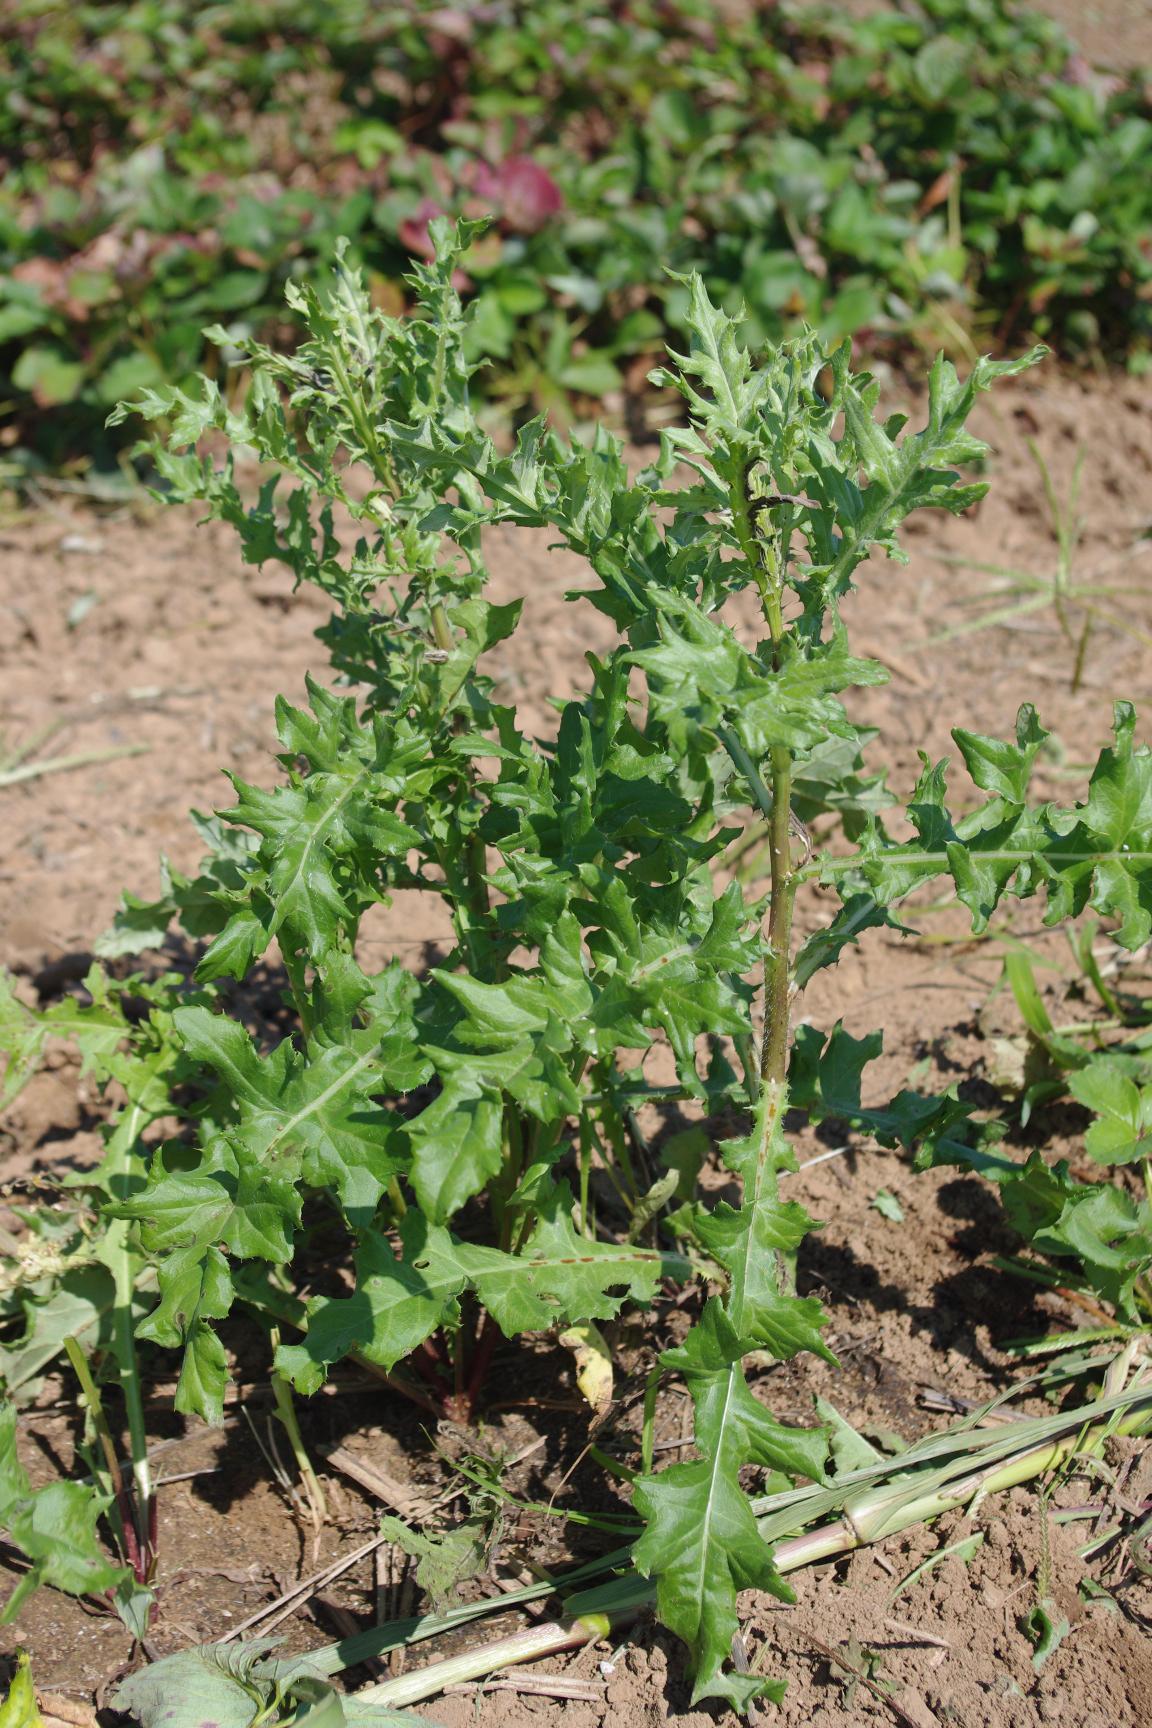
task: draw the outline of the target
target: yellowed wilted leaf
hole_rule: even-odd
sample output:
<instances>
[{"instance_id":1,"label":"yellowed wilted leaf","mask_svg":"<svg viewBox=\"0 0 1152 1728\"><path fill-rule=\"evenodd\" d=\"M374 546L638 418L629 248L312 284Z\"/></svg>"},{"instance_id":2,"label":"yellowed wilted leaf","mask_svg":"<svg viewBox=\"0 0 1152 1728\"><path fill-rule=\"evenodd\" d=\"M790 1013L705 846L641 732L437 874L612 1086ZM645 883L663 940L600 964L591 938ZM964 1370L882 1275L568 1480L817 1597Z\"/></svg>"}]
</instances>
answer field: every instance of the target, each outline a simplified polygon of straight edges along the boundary
<instances>
[{"instance_id":1,"label":"yellowed wilted leaf","mask_svg":"<svg viewBox=\"0 0 1152 1728\"><path fill-rule=\"evenodd\" d=\"M577 1385L581 1393L596 1414L602 1414L610 1407L613 1397L613 1366L611 1352L600 1330L593 1323L585 1323L567 1329L559 1334L559 1343L574 1353Z\"/></svg>"},{"instance_id":2,"label":"yellowed wilted leaf","mask_svg":"<svg viewBox=\"0 0 1152 1728\"><path fill-rule=\"evenodd\" d=\"M31 1677L28 1653L22 1650L18 1654L17 1671L6 1696L0 1706L0 1728L44 1728L44 1722L37 1705Z\"/></svg>"}]
</instances>

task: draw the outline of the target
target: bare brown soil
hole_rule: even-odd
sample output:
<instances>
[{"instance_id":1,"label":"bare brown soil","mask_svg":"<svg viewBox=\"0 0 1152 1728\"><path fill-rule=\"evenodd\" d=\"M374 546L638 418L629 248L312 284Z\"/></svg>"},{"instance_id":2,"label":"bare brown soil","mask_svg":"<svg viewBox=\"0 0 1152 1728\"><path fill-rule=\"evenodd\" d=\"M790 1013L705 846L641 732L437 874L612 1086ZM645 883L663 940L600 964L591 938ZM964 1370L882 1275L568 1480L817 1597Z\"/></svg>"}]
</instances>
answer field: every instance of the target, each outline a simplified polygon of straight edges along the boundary
<instances>
[{"instance_id":1,"label":"bare brown soil","mask_svg":"<svg viewBox=\"0 0 1152 1728\"><path fill-rule=\"evenodd\" d=\"M199 855L185 812L229 802L222 764L259 783L272 778L272 697L300 698L306 670L323 677L326 657L312 636L326 612L276 570L244 571L226 532L150 506L101 512L45 501L0 521L0 735L8 746L57 725L41 756L144 746L146 752L0 787L0 958L44 1001L75 987L124 887L149 894L161 850L186 869ZM883 729L899 790L911 787L921 753L948 754L950 724L1005 734L1022 699L1033 699L1063 748L1043 769L1053 795L1080 791L1084 764L1106 738L1114 697L1152 703L1148 579L1125 603L1126 627L1094 631L1079 691L1069 689L1073 656L1047 609L1019 625L933 644L932 634L963 617L958 600L987 582L944 556L1050 571L1056 554L1029 439L1034 438L1062 495L1083 451L1082 532L1075 573L1095 586L1147 572L1152 518L1152 432L1143 384L1066 378L1051 366L1000 391L977 425L994 446L991 497L965 518L922 521L909 538L910 565L872 564L852 606L857 648L888 663L893 682L856 699L859 718ZM1135 1728L1152 1717L1151 1590L1128 1594L1125 1616L1082 1602L1070 1528L1047 1525L1036 1494L1020 1490L959 1519L798 1577L795 1608L751 1595L743 1605L751 1660L791 1679L780 1722L844 1725L891 1719L893 1703L914 1723ZM1084 1316L992 1267L1012 1246L989 1190L957 1172L915 1176L906 1158L862 1144L791 1179L791 1192L825 1223L803 1253L801 1287L824 1298L841 1370L806 1362L764 1370L758 1389L781 1415L807 1421L818 1392L864 1428L912 1438L946 1418L924 1409L923 1387L981 1401L1016 1375L1005 1341ZM277 1486L252 1433L267 1426L256 1340L229 1339L252 1369L240 1409L221 1433L170 1417L159 1388L154 1414L160 1473L182 1478L161 1489L159 1603L152 1654L220 1636L297 1579L370 1538L379 1506L334 1467L324 1471L332 1512L318 1539ZM445 1458L472 1447L513 1460L506 1484L522 1500L621 1510L599 1467L587 1458L588 1417L553 1349L529 1343L503 1350L480 1432L426 1434L422 1417L384 1390L348 1380L313 1403L306 1435L316 1457L343 1443L389 1474L412 1500L436 1495L451 1478ZM928 1081L985 1090L993 1050L977 1016L999 974L1002 952L946 916L925 919L922 939L873 935L812 987L802 1010L816 1025L885 1030L886 1053L870 1083L886 1097L924 1063ZM618 1651L599 1646L547 1668L588 1682L588 1701L473 1692L425 1707L433 1721L487 1725L712 1723L715 1713L689 1709L680 1652L645 1621ZM604 622L561 601L580 571L562 555L508 537L490 555L499 598L526 596L525 626L493 659L505 695L543 726L546 700L577 685L583 651L607 645ZM130 1654L123 1628L58 1595L41 1591L4 1638L32 1648L39 1683L79 1703L99 1700ZM102 1110L67 1056L55 1057L0 1124L3 1177L92 1159ZM341 1612L368 1623L376 1580L365 1561L282 1628L294 1649L337 1637ZM675 1309L618 1328L621 1457L626 1452L644 1372L679 1320ZM493 1564L504 1574L573 1553L555 1521L511 1514ZM41 1480L71 1456L75 1412L64 1400L29 1417L24 1455ZM1074 1627L1038 1675L1019 1621L1036 1600L1049 1547L1050 1593ZM374 965L401 942L415 965L442 933L401 908L375 918L364 943ZM917 1562L976 1526L986 1539L970 1565L950 1560L890 1604L891 1592ZM686 1432L683 1396L670 1389L659 1411L661 1457L676 1458ZM887 1704L837 1664L866 1649ZM870 1204L881 1187L900 1200L907 1222L896 1226ZM836 1143L806 1132L796 1139L802 1163ZM1074 1123L1054 1145L1076 1163ZM1026 910L1016 927L1037 933L1040 912ZM815 898L800 914L811 925L822 913Z\"/></svg>"},{"instance_id":2,"label":"bare brown soil","mask_svg":"<svg viewBox=\"0 0 1152 1728\"><path fill-rule=\"evenodd\" d=\"M1045 14L1061 25L1089 62L1103 69L1119 73L1152 64L1152 10L1146 0L1030 0L1021 9ZM860 15L890 9L884 0L838 0L838 9ZM815 10L820 0L811 0Z\"/></svg>"}]
</instances>

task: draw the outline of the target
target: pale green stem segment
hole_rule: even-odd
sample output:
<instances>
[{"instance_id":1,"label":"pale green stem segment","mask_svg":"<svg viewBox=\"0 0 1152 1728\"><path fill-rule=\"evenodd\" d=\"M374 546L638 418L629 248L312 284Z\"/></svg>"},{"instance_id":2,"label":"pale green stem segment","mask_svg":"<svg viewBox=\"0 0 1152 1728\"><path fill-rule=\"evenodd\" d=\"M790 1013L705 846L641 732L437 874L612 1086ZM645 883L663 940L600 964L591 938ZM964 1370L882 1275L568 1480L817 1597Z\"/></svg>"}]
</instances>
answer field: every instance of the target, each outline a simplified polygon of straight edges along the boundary
<instances>
[{"instance_id":1,"label":"pale green stem segment","mask_svg":"<svg viewBox=\"0 0 1152 1728\"><path fill-rule=\"evenodd\" d=\"M307 1496L314 1514L320 1520L326 1519L328 1512L327 1501L306 1449L297 1419L291 1386L280 1374L272 1372L271 1383L276 1414L286 1432L295 1462L305 1486Z\"/></svg>"},{"instance_id":2,"label":"pale green stem segment","mask_svg":"<svg viewBox=\"0 0 1152 1728\"><path fill-rule=\"evenodd\" d=\"M72 1368L78 1379L103 1457L108 1479L99 1486L112 1498L108 1513L123 1558L135 1567L151 1569L152 1555L149 1527L149 1499L142 1497L150 1490L149 1471L145 1439L143 1452L133 1457L133 1479L136 1489L129 1506L125 1504L123 1477L102 1399L83 1350L72 1335L64 1338L64 1348ZM125 1526L125 1520L130 1511L133 1527L130 1533ZM133 1452L137 1451L134 1435Z\"/></svg>"},{"instance_id":3,"label":"pale green stem segment","mask_svg":"<svg viewBox=\"0 0 1152 1728\"><path fill-rule=\"evenodd\" d=\"M529 1628L505 1638L355 1693L358 1705L401 1708L442 1692L446 1687L481 1678L501 1669L583 1646L607 1636L618 1616L588 1615L572 1622L553 1622Z\"/></svg>"},{"instance_id":4,"label":"pale green stem segment","mask_svg":"<svg viewBox=\"0 0 1152 1728\"><path fill-rule=\"evenodd\" d=\"M72 1368L80 1384L84 1402L91 1418L103 1454L107 1480L99 1485L105 1492L118 1493L122 1486L122 1478L100 1394L83 1351L74 1337L70 1335L64 1338L64 1348Z\"/></svg>"},{"instance_id":5,"label":"pale green stem segment","mask_svg":"<svg viewBox=\"0 0 1152 1728\"><path fill-rule=\"evenodd\" d=\"M457 906L457 915L462 926L460 933L466 940L473 957L474 968L479 966L479 954L476 948L473 932L484 924L490 914L490 899L485 878L487 863L483 838L474 830L468 838L466 853L466 904ZM443 601L436 601L431 607L431 620L437 649L442 653L451 653L456 645L456 639ZM466 784L472 788L471 770ZM441 860L447 871L446 859Z\"/></svg>"},{"instance_id":6,"label":"pale green stem segment","mask_svg":"<svg viewBox=\"0 0 1152 1728\"><path fill-rule=\"evenodd\" d=\"M116 1353L128 1421L137 1508L144 1526L140 1534L146 1541L148 1516L153 1492L144 1406L135 1345L133 1306L135 1291L135 1268L125 1237L127 1225L121 1221L115 1221L108 1226L107 1247L112 1260L115 1289L115 1323Z\"/></svg>"},{"instance_id":7,"label":"pale green stem segment","mask_svg":"<svg viewBox=\"0 0 1152 1728\"><path fill-rule=\"evenodd\" d=\"M148 753L150 745L136 743L77 753L71 755L42 759L0 772L0 788L59 772L63 772Z\"/></svg>"}]
</instances>

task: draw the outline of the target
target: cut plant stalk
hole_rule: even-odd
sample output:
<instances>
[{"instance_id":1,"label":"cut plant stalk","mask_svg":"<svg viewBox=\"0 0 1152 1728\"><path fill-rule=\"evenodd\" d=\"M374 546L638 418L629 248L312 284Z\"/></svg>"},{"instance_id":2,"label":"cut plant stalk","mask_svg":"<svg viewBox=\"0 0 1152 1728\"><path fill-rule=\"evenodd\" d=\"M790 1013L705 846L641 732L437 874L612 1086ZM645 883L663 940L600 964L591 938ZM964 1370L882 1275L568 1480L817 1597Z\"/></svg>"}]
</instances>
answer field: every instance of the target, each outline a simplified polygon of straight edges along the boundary
<instances>
[{"instance_id":1,"label":"cut plant stalk","mask_svg":"<svg viewBox=\"0 0 1152 1728\"><path fill-rule=\"evenodd\" d=\"M834 1521L777 1542L774 1564L785 1575L886 1539L955 1510L975 1511L987 1497L1045 1476L1077 1457L1091 1457L1110 1436L1152 1433L1152 1374L1147 1371L1124 1391L1071 1412L1031 1419L1004 1432L973 1430L971 1418L957 1428L929 1438L894 1459L848 1475L833 1488L784 1493L761 1503L761 1530L795 1530L797 1521L837 1503L840 1512ZM402 1707L432 1698L452 1684L479 1679L511 1665L561 1653L602 1638L654 1605L654 1591L640 1579L626 1577L581 1594L578 1613L363 1689L355 1694L358 1703ZM493 1611L513 1600L507 1596L490 1604ZM934 1463L941 1454L951 1454L943 1465Z\"/></svg>"},{"instance_id":2,"label":"cut plant stalk","mask_svg":"<svg viewBox=\"0 0 1152 1728\"><path fill-rule=\"evenodd\" d=\"M151 745L137 743L79 752L63 756L24 763L20 766L0 770L0 789L50 775L136 756L149 752Z\"/></svg>"}]
</instances>

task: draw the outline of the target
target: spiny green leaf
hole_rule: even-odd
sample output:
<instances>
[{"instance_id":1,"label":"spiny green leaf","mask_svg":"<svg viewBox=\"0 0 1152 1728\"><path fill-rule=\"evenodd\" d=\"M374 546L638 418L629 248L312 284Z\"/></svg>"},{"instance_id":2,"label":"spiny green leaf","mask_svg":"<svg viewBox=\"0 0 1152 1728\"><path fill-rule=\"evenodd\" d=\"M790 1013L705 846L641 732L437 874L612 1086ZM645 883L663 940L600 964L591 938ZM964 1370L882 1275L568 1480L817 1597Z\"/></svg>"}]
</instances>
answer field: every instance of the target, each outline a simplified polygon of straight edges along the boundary
<instances>
[{"instance_id":1,"label":"spiny green leaf","mask_svg":"<svg viewBox=\"0 0 1152 1728\"><path fill-rule=\"evenodd\" d=\"M758 940L749 928L740 887L733 882L710 906L706 902L692 918L700 933L684 929L685 918L668 930L641 924L623 882L603 883L597 915L606 932L595 948L612 953L613 965L591 1008L591 1023L614 1043L644 1048L650 1041L648 1028L662 1027L676 1056L680 1082L696 1093L703 1091L696 1069L696 1038L705 1033L745 1034L749 1030L748 989L740 976L752 969L758 956ZM707 925L701 928L700 911L707 914Z\"/></svg>"},{"instance_id":2,"label":"spiny green leaf","mask_svg":"<svg viewBox=\"0 0 1152 1728\"><path fill-rule=\"evenodd\" d=\"M705 433L733 441L747 436L748 426L767 381L765 373L753 370L750 354L739 336L742 317L732 318L712 303L700 274L675 278L688 287L689 301L686 321L692 338L688 355L669 352L675 369L660 368L650 376L658 386L672 385L686 398L694 418ZM703 392L692 385L693 378L701 380Z\"/></svg>"},{"instance_id":3,"label":"spiny green leaf","mask_svg":"<svg viewBox=\"0 0 1152 1728\"><path fill-rule=\"evenodd\" d=\"M110 1591L131 1575L127 1567L110 1562L97 1536L97 1524L106 1504L93 1489L71 1481L54 1481L34 1492L16 1453L17 1415L13 1405L0 1402L0 1522L32 1567L13 1591L0 1618L6 1623L15 1618L24 1599L41 1582L75 1595Z\"/></svg>"},{"instance_id":4,"label":"spiny green leaf","mask_svg":"<svg viewBox=\"0 0 1152 1728\"><path fill-rule=\"evenodd\" d=\"M396 1139L399 1120L375 1101L380 1091L390 1087L406 1090L427 1076L427 1067L412 1048L410 1021L362 1027L337 1045L313 1041L302 1054L289 1039L281 1042L268 1056L261 1057L242 1026L205 1008L178 1009L173 1020L187 1053L211 1068L225 1084L238 1112L238 1123L227 1136L247 1162L259 1164L272 1179L305 1181L314 1186L335 1188L350 1216L370 1216L386 1183L403 1168L404 1158Z\"/></svg>"},{"instance_id":5,"label":"spiny green leaf","mask_svg":"<svg viewBox=\"0 0 1152 1728\"><path fill-rule=\"evenodd\" d=\"M871 821L849 870L863 877L878 902L887 906L941 875L950 875L977 931L983 930L1005 893L1026 897L1043 887L1049 900L1044 922L1053 925L1091 908L1118 920L1117 941L1133 950L1152 934L1152 750L1133 744L1134 714L1129 704L1119 703L1115 712L1115 745L1100 754L1085 802L1064 809L1054 804L1032 807L997 794L969 816L955 822L945 804L945 764L925 765L907 811L919 838L900 844L892 843L878 817ZM1028 767L1043 736L1030 709L1024 709L1019 730L1025 743L1007 747L969 734L961 740L981 779L1001 784L1023 795ZM828 880L845 880L838 861L824 861Z\"/></svg>"},{"instance_id":6,"label":"spiny green leaf","mask_svg":"<svg viewBox=\"0 0 1152 1728\"><path fill-rule=\"evenodd\" d=\"M302 1343L279 1346L275 1366L303 1393L315 1392L322 1383L327 1368L358 1349L388 1369L412 1353L439 1326L450 1322L456 1314L455 1302L466 1282L456 1265L441 1266L437 1278L426 1264L417 1267L416 1261L434 1228L414 1212L401 1225L402 1259L377 1231L362 1232L357 1251L355 1293L349 1298L315 1298L309 1303L307 1333Z\"/></svg>"},{"instance_id":7,"label":"spiny green leaf","mask_svg":"<svg viewBox=\"0 0 1152 1728\"><path fill-rule=\"evenodd\" d=\"M347 1298L318 1298L308 1305L308 1334L301 1345L281 1346L277 1365L303 1392L317 1389L325 1368L355 1349L389 1369L408 1355L438 1326L451 1320L458 1297L470 1288L508 1336L549 1328L560 1321L599 1320L614 1317L627 1296L640 1301L650 1300L661 1277L688 1277L691 1267L680 1257L637 1246L617 1246L580 1237L570 1220L571 1194L562 1183L540 1201L538 1222L517 1254L463 1241L411 1210L400 1227L402 1258L374 1231L361 1236L356 1294Z\"/></svg>"},{"instance_id":8,"label":"spiny green leaf","mask_svg":"<svg viewBox=\"0 0 1152 1728\"><path fill-rule=\"evenodd\" d=\"M855 684L877 684L887 681L888 673L877 663L852 657L835 641L805 655L789 647L777 668L763 665L742 646L730 628L681 595L663 594L657 623L660 645L636 651L631 659L647 673L652 711L682 748L701 731L714 734L719 728L731 726L757 762L775 746L785 745L799 756L825 743L830 735L847 735L850 726L835 693Z\"/></svg>"},{"instance_id":9,"label":"spiny green leaf","mask_svg":"<svg viewBox=\"0 0 1152 1728\"><path fill-rule=\"evenodd\" d=\"M257 1162L238 1155L224 1140L216 1140L207 1148L203 1165L199 1170L167 1172L159 1165L148 1187L111 1209L115 1215L141 1221L146 1246L160 1250L197 1243L206 1249L217 1242L239 1257L256 1257L281 1265L291 1257L292 1233L299 1220L301 1201L290 1175L267 1171ZM187 1276L182 1260L171 1262L172 1276ZM169 1263L161 1262L160 1273L162 1290Z\"/></svg>"},{"instance_id":10,"label":"spiny green leaf","mask_svg":"<svg viewBox=\"0 0 1152 1728\"><path fill-rule=\"evenodd\" d=\"M814 1123L832 1118L874 1136L883 1146L921 1147L925 1159L940 1142L963 1142L971 1135L971 1109L952 1094L928 1095L905 1089L883 1106L863 1106L860 1100L864 1068L881 1054L883 1034L875 1032L857 1040L837 1022L827 1037L813 1026L797 1027L790 1065L790 1100L807 1111Z\"/></svg>"},{"instance_id":11,"label":"spiny green leaf","mask_svg":"<svg viewBox=\"0 0 1152 1728\"><path fill-rule=\"evenodd\" d=\"M503 1108L497 1084L486 1088L466 1072L450 1080L436 1098L406 1127L411 1149L411 1184L424 1214L436 1223L444 1223L501 1170L503 1162Z\"/></svg>"},{"instance_id":12,"label":"spiny green leaf","mask_svg":"<svg viewBox=\"0 0 1152 1728\"><path fill-rule=\"evenodd\" d=\"M0 1046L7 1058L0 1095L0 1110L10 1105L39 1067L49 1040L59 1039L75 1042L81 1053L82 1072L93 1072L100 1079L106 1072L107 1059L122 1043L130 1029L121 1009L105 994L101 969L93 967L85 981L95 1000L85 1005L69 999L43 1009L32 1009L19 999L8 975L0 970Z\"/></svg>"},{"instance_id":13,"label":"spiny green leaf","mask_svg":"<svg viewBox=\"0 0 1152 1728\"><path fill-rule=\"evenodd\" d=\"M779 1696L780 1688L769 1681L740 1675L727 1668L736 1627L736 1595L741 1588L757 1587L791 1600L738 1481L741 1466L754 1461L787 1474L824 1478L827 1435L787 1428L775 1421L748 1389L740 1362L751 1348L765 1346L784 1359L807 1347L834 1361L819 1335L820 1306L790 1294L790 1261L811 1222L800 1208L778 1201L778 1173L792 1162L780 1128L785 1106L783 1087L765 1082L748 1139L724 1146L725 1162L743 1178L743 1199L739 1210L723 1202L694 1222L699 1237L730 1274L724 1304L712 1298L681 1348L662 1359L685 1376L695 1406L695 1441L704 1457L698 1462L679 1464L637 1483L636 1502L648 1524L634 1555L639 1570L656 1578L660 1617L685 1640L694 1655L694 1699L717 1695L743 1710L757 1695Z\"/></svg>"},{"instance_id":14,"label":"spiny green leaf","mask_svg":"<svg viewBox=\"0 0 1152 1728\"><path fill-rule=\"evenodd\" d=\"M197 1415L210 1424L219 1425L223 1420L224 1397L229 1378L226 1352L221 1341L202 1313L198 1313L188 1327L181 1367L173 1402L176 1412Z\"/></svg>"},{"instance_id":15,"label":"spiny green leaf","mask_svg":"<svg viewBox=\"0 0 1152 1728\"><path fill-rule=\"evenodd\" d=\"M783 1686L768 1679L737 1674L728 1667L736 1625L736 1596L742 1588L766 1589L786 1602L794 1597L773 1564L773 1549L762 1539L738 1473L747 1462L822 1481L828 1444L823 1430L809 1433L781 1426L748 1390L740 1363L748 1342L736 1333L722 1305L713 1298L680 1349L665 1353L664 1363L684 1375L696 1411L695 1439L705 1457L645 1478L636 1486L635 1501L648 1525L633 1554L638 1570L656 1579L660 1618L688 1644L694 1658L693 1704L704 1697L721 1697L742 1711L758 1696L783 1697Z\"/></svg>"},{"instance_id":16,"label":"spiny green leaf","mask_svg":"<svg viewBox=\"0 0 1152 1728\"><path fill-rule=\"evenodd\" d=\"M200 964L199 975L209 979L250 961L251 955L276 936L287 950L320 960L342 932L353 932L362 910L382 895L381 865L420 844L420 834L396 815L397 781L391 770L398 740L383 721L361 725L353 698L334 698L309 680L310 714L278 700L278 731L288 766L304 761L308 773L291 772L289 783L267 792L232 777L240 798L227 815L230 822L253 830L260 840L248 868L245 892L260 895L256 905L242 906Z\"/></svg>"},{"instance_id":17,"label":"spiny green leaf","mask_svg":"<svg viewBox=\"0 0 1152 1728\"><path fill-rule=\"evenodd\" d=\"M1015 743L986 737L953 727L952 735L960 749L966 766L975 786L1012 804L1022 804L1026 801L1034 761L1049 734L1040 726L1034 707L1025 703L1018 712Z\"/></svg>"},{"instance_id":18,"label":"spiny green leaf","mask_svg":"<svg viewBox=\"0 0 1152 1728\"><path fill-rule=\"evenodd\" d=\"M818 970L837 963L845 947L856 944L867 929L887 927L908 934L907 928L894 919L889 910L870 894L861 892L849 895L830 922L807 937L799 950L794 969L796 988L803 989Z\"/></svg>"},{"instance_id":19,"label":"spiny green leaf","mask_svg":"<svg viewBox=\"0 0 1152 1728\"><path fill-rule=\"evenodd\" d=\"M955 466L973 463L986 453L987 447L966 430L966 422L978 396L1000 378L1015 375L1039 362L1049 351L1039 345L1017 359L997 362L982 356L962 383L952 363L939 355L930 373L928 414L922 431L902 436L875 421L878 387L866 376L851 378L845 357L834 369L835 391L832 405L843 413L845 425L837 469L835 495L840 544L827 566L813 571L828 598L844 592L854 570L874 545L899 556L894 530L913 510L939 507L957 515L986 493L987 484L958 485ZM861 488L848 475L855 463L868 482Z\"/></svg>"},{"instance_id":20,"label":"spiny green leaf","mask_svg":"<svg viewBox=\"0 0 1152 1728\"><path fill-rule=\"evenodd\" d=\"M1021 1164L1003 1156L994 1157L951 1143L937 1150L930 1162L967 1165L998 1184L1006 1216L1014 1229L1038 1251L1061 1262L1076 1261L1079 1267L1064 1274L1073 1284L1080 1279L1126 1318L1134 1318L1133 1293L1137 1282L1152 1269L1152 1212L1146 1199L1137 1204L1124 1190L1105 1183L1081 1183L1072 1178L1065 1160L1049 1166L1038 1151Z\"/></svg>"},{"instance_id":21,"label":"spiny green leaf","mask_svg":"<svg viewBox=\"0 0 1152 1728\"><path fill-rule=\"evenodd\" d=\"M1105 1165L1127 1163L1152 1155L1152 1087L1140 1087L1124 1073L1122 1066L1102 1056L1069 1077L1068 1088L1074 1098L1093 1112L1097 1119L1090 1126L1085 1137L1085 1149L1096 1162Z\"/></svg>"},{"instance_id":22,"label":"spiny green leaf","mask_svg":"<svg viewBox=\"0 0 1152 1728\"><path fill-rule=\"evenodd\" d=\"M731 1324L750 1347L765 1347L780 1359L789 1359L803 1349L835 1361L821 1337L822 1311L816 1300L797 1298L790 1290L795 1252L814 1223L800 1205L779 1200L779 1171L793 1167L793 1156L782 1134L783 1105L780 1089L766 1083L748 1138L721 1146L726 1165L742 1178L743 1194L738 1209L723 1201L697 1219L697 1231L705 1247L729 1273L730 1283L725 1308Z\"/></svg>"},{"instance_id":23,"label":"spiny green leaf","mask_svg":"<svg viewBox=\"0 0 1152 1728\"><path fill-rule=\"evenodd\" d=\"M201 1253L199 1241L173 1252L165 1263L161 1300L138 1330L138 1334L171 1348L179 1346L197 1320L225 1318L230 1311L233 1298L233 1288L228 1262L218 1248L210 1247Z\"/></svg>"}]
</instances>

